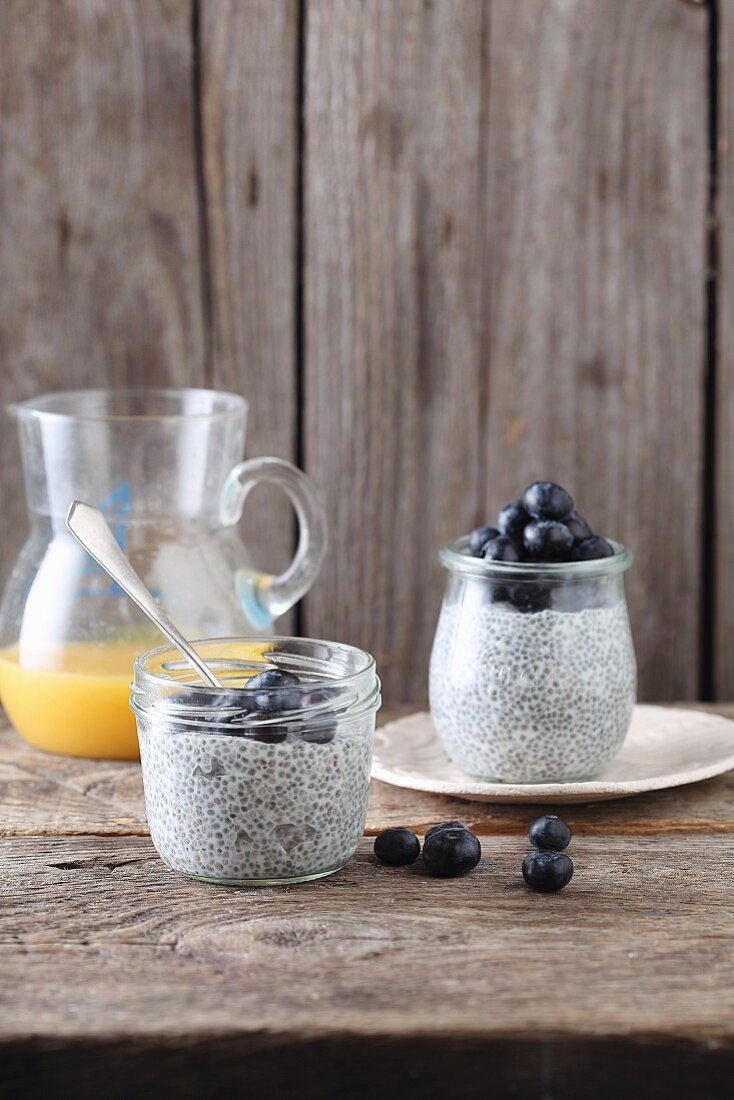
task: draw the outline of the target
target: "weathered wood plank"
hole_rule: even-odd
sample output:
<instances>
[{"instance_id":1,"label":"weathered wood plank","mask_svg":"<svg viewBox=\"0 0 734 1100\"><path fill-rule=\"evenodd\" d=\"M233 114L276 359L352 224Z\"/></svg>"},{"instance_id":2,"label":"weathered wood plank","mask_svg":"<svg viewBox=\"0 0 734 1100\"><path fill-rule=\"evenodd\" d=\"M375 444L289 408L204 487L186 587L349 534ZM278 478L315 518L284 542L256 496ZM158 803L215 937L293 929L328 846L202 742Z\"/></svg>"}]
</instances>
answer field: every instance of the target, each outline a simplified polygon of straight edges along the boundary
<instances>
[{"instance_id":1,"label":"weathered wood plank","mask_svg":"<svg viewBox=\"0 0 734 1100\"><path fill-rule=\"evenodd\" d=\"M297 253L296 194L298 142L298 0L247 0L209 0L201 6L201 74L204 186L208 232L213 334L211 376L214 386L243 393L250 402L247 454L272 454L296 461L296 263ZM276 490L263 491L248 502L244 529L256 563L272 572L286 566L294 548L292 511ZM280 629L287 631L293 617L281 620Z\"/></svg>"},{"instance_id":2,"label":"weathered wood plank","mask_svg":"<svg viewBox=\"0 0 734 1100\"><path fill-rule=\"evenodd\" d=\"M308 5L306 56L305 307L305 449L307 469L325 489L333 536L323 578L305 604L305 632L361 644L377 655L388 701L411 700L424 695L428 656L443 584L436 556L440 546L475 520L481 482L480 276L481 272L480 207L483 61L486 28L479 0L453 0L350 3L313 0Z\"/></svg>"},{"instance_id":3,"label":"weathered wood plank","mask_svg":"<svg viewBox=\"0 0 734 1100\"><path fill-rule=\"evenodd\" d=\"M734 635L734 316L734 186L734 98L734 13L730 4L720 2L717 6L718 20L718 115L717 152L718 168L717 191L717 244L716 269L717 317L715 379L716 504L713 617L714 643L712 647L714 698L734 698L734 662L731 655L731 640Z\"/></svg>"},{"instance_id":4,"label":"weathered wood plank","mask_svg":"<svg viewBox=\"0 0 734 1100\"><path fill-rule=\"evenodd\" d=\"M1 353L0 404L48 390L107 384L203 383L203 342L192 92L191 4L156 0L141 5L125 0L112 4L97 0L9 0L0 6L0 267ZM23 499L14 431L6 426L0 433L0 505L4 516L0 555L0 579L5 580L24 532Z\"/></svg>"},{"instance_id":5,"label":"weathered wood plank","mask_svg":"<svg viewBox=\"0 0 734 1100\"><path fill-rule=\"evenodd\" d=\"M56 836L88 834L130 836L147 835L147 828L140 765L122 762L82 760L44 754L30 748L6 727L0 730L0 836L15 837L42 835ZM648 835L652 833L685 834L734 833L734 771L706 782L611 802L552 808L567 818L576 832L591 836ZM438 820L462 819L484 835L522 835L543 807L480 803L399 788L373 780L365 830L369 836L395 824L409 827L421 834ZM714 709L728 717L734 717L734 706L718 705ZM387 708L380 720L386 722L397 716L396 708Z\"/></svg>"},{"instance_id":6,"label":"weathered wood plank","mask_svg":"<svg viewBox=\"0 0 734 1100\"><path fill-rule=\"evenodd\" d=\"M619 0L601 5L594 0L492 0L489 42L490 86L485 198L489 396L484 458L486 511L491 514L528 482L545 475L568 485L594 526L628 544L637 555L627 586L640 667L641 699L694 699L698 692L704 367L705 355L705 246L707 167L707 9L665 0Z\"/></svg>"},{"instance_id":7,"label":"weathered wood plank","mask_svg":"<svg viewBox=\"0 0 734 1100\"><path fill-rule=\"evenodd\" d=\"M36 1037L157 1039L211 1035L389 1035L394 1039L432 1035L532 1040L611 1038L734 1045L734 959L729 947L734 931L731 892L734 858L728 837L574 838L575 880L561 895L533 895L523 884L519 865L527 847L520 838L486 838L483 862L470 877L449 881L426 878L419 867L392 870L376 863L367 840L348 867L330 880L283 889L228 888L197 884L166 869L144 838L32 838L2 842L3 906L0 915L0 949L4 978L0 991L0 1033L6 1041Z\"/></svg>"},{"instance_id":8,"label":"weathered wood plank","mask_svg":"<svg viewBox=\"0 0 734 1100\"><path fill-rule=\"evenodd\" d=\"M357 640L375 651L383 665L387 699L420 699L442 584L434 554L445 539L492 513L536 476L552 476L568 484L595 525L631 544L638 557L629 587L640 660L642 699L695 697L698 685L706 171L706 11L664 0L599 5L592 0L471 3L334 4L317 0L309 5L307 49L306 282L306 455L309 469L326 484L338 554L306 607L307 630Z\"/></svg>"}]
</instances>

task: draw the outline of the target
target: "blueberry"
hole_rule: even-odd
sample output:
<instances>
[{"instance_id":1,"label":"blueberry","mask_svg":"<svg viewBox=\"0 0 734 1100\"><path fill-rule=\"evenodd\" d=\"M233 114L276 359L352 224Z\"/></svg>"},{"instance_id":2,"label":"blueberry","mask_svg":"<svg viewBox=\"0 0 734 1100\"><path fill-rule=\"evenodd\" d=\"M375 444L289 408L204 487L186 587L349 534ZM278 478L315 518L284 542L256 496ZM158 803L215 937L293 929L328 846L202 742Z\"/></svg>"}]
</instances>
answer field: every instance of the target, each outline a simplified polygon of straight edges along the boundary
<instances>
[{"instance_id":1,"label":"blueberry","mask_svg":"<svg viewBox=\"0 0 734 1100\"><path fill-rule=\"evenodd\" d=\"M231 689L220 693L212 697L210 705L219 709L226 709L233 710L236 708L238 712L249 713L254 709L254 702L251 696L246 691L235 689Z\"/></svg>"},{"instance_id":2,"label":"blueberry","mask_svg":"<svg viewBox=\"0 0 734 1100\"><path fill-rule=\"evenodd\" d=\"M463 829L468 830L468 826L464 822L456 820L457 821L448 821L440 822L432 826L425 834L424 840L428 840L432 836L438 832L448 829Z\"/></svg>"},{"instance_id":3,"label":"blueberry","mask_svg":"<svg viewBox=\"0 0 734 1100\"><path fill-rule=\"evenodd\" d=\"M470 871L477 866L481 857L481 848L479 840L464 826L456 828L442 828L425 840L423 848L423 862L428 873L434 876L447 878L460 876Z\"/></svg>"},{"instance_id":4,"label":"blueberry","mask_svg":"<svg viewBox=\"0 0 734 1100\"><path fill-rule=\"evenodd\" d=\"M483 552L484 560L492 561L515 562L520 561L519 556L512 541L506 536L498 535L497 537L487 542L484 547Z\"/></svg>"},{"instance_id":5,"label":"blueberry","mask_svg":"<svg viewBox=\"0 0 734 1100\"><path fill-rule=\"evenodd\" d=\"M305 694L301 699L300 704L304 712L304 721L298 732L301 740L312 744L327 744L333 741L336 733L336 721L330 712L323 709L326 704L333 705L333 701L339 692L335 689L326 687L315 689ZM308 717L308 710L315 707L320 707L322 712L311 718Z\"/></svg>"},{"instance_id":6,"label":"blueberry","mask_svg":"<svg viewBox=\"0 0 734 1100\"><path fill-rule=\"evenodd\" d=\"M304 724L298 731L298 735L302 741L306 741L308 745L330 745L332 740L337 736L337 722L329 715L325 715L319 718L314 718Z\"/></svg>"},{"instance_id":7,"label":"blueberry","mask_svg":"<svg viewBox=\"0 0 734 1100\"><path fill-rule=\"evenodd\" d=\"M501 534L507 536L517 545L522 545L522 537L524 529L531 519L519 499L511 502L500 511L498 518L498 527Z\"/></svg>"},{"instance_id":8,"label":"blueberry","mask_svg":"<svg viewBox=\"0 0 734 1100\"><path fill-rule=\"evenodd\" d=\"M578 512L574 510L567 516L563 518L563 522L568 527L576 541L581 541L594 535L588 523Z\"/></svg>"},{"instance_id":9,"label":"blueberry","mask_svg":"<svg viewBox=\"0 0 734 1100\"><path fill-rule=\"evenodd\" d=\"M572 560L579 561L586 561L606 558L614 556L615 551L608 541L599 536L592 536L582 540L575 545L572 555Z\"/></svg>"},{"instance_id":10,"label":"blueberry","mask_svg":"<svg viewBox=\"0 0 734 1100\"><path fill-rule=\"evenodd\" d=\"M237 734L249 740L267 744L279 744L286 740L288 731L286 727L273 727L263 726L262 728L252 727L244 729Z\"/></svg>"},{"instance_id":11,"label":"blueberry","mask_svg":"<svg viewBox=\"0 0 734 1100\"><path fill-rule=\"evenodd\" d=\"M551 588L533 583L513 585L509 591L509 601L520 611L524 613L534 613L549 609L551 596Z\"/></svg>"},{"instance_id":12,"label":"blueberry","mask_svg":"<svg viewBox=\"0 0 734 1100\"><path fill-rule=\"evenodd\" d=\"M323 707L325 703L330 703L338 696L338 689L327 687L323 687L314 689L304 695L301 701L301 706L305 709L316 706Z\"/></svg>"},{"instance_id":13,"label":"blueberry","mask_svg":"<svg viewBox=\"0 0 734 1100\"><path fill-rule=\"evenodd\" d=\"M535 519L560 520L569 514L574 508L573 497L564 489L555 483L546 481L538 481L528 487L522 497L522 504L526 512Z\"/></svg>"},{"instance_id":14,"label":"blueberry","mask_svg":"<svg viewBox=\"0 0 734 1100\"><path fill-rule=\"evenodd\" d=\"M538 819L530 828L528 835L529 842L535 849L559 852L567 848L572 838L572 831L569 825L561 818L556 815L545 815Z\"/></svg>"},{"instance_id":15,"label":"blueberry","mask_svg":"<svg viewBox=\"0 0 734 1100\"><path fill-rule=\"evenodd\" d=\"M540 892L552 892L560 890L570 882L574 871L573 861L564 853L552 851L532 851L526 855L522 865L522 873L526 884L534 890Z\"/></svg>"},{"instance_id":16,"label":"blueberry","mask_svg":"<svg viewBox=\"0 0 734 1100\"><path fill-rule=\"evenodd\" d=\"M298 690L287 690L296 687L301 684L299 678L293 674L279 669L269 669L250 679L247 686L251 691L255 691L254 698L256 709L260 712L266 714L274 714L288 710L299 710L301 703L301 698Z\"/></svg>"},{"instance_id":17,"label":"blueberry","mask_svg":"<svg viewBox=\"0 0 734 1100\"><path fill-rule=\"evenodd\" d=\"M532 560L543 562L567 561L574 546L574 539L568 527L557 521L545 519L531 521L524 529L523 538L526 551Z\"/></svg>"},{"instance_id":18,"label":"blueberry","mask_svg":"<svg viewBox=\"0 0 734 1100\"><path fill-rule=\"evenodd\" d=\"M318 725L311 725L307 724L300 730L300 739L308 743L321 745L331 743L334 739L336 732L336 721L326 718Z\"/></svg>"},{"instance_id":19,"label":"blueberry","mask_svg":"<svg viewBox=\"0 0 734 1100\"><path fill-rule=\"evenodd\" d=\"M176 693L167 697L166 704L173 704L177 709L174 719L184 719L205 724L226 725L240 721L254 709L254 700L243 691L234 689L215 693L194 690L187 693Z\"/></svg>"},{"instance_id":20,"label":"blueberry","mask_svg":"<svg viewBox=\"0 0 734 1100\"><path fill-rule=\"evenodd\" d=\"M468 548L471 555L477 557L481 557L485 544L491 540L496 538L500 533L495 527L486 525L475 528L470 534L468 540Z\"/></svg>"},{"instance_id":21,"label":"blueberry","mask_svg":"<svg viewBox=\"0 0 734 1100\"><path fill-rule=\"evenodd\" d=\"M249 689L259 689L280 688L299 685L301 680L294 674L280 669L275 668L266 670L253 677L249 680L247 685Z\"/></svg>"},{"instance_id":22,"label":"blueberry","mask_svg":"<svg viewBox=\"0 0 734 1100\"><path fill-rule=\"evenodd\" d=\"M407 828L393 828L381 832L374 841L374 853L379 861L390 866L403 866L414 863L420 853L420 843L417 836Z\"/></svg>"}]
</instances>

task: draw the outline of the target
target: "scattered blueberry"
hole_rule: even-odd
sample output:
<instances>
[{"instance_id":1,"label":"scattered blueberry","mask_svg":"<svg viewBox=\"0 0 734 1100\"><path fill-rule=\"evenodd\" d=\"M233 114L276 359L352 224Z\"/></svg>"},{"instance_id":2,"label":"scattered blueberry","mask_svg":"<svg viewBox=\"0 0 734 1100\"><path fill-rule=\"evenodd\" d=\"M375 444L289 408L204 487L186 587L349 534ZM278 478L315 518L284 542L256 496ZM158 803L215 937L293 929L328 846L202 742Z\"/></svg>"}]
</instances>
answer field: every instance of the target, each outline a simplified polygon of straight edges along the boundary
<instances>
[{"instance_id":1,"label":"scattered blueberry","mask_svg":"<svg viewBox=\"0 0 734 1100\"><path fill-rule=\"evenodd\" d=\"M481 857L481 846L479 840L463 825L457 828L448 828L440 829L425 839L423 849L423 862L428 873L434 876L447 878L460 876L470 871L477 866Z\"/></svg>"},{"instance_id":2,"label":"scattered blueberry","mask_svg":"<svg viewBox=\"0 0 734 1100\"><path fill-rule=\"evenodd\" d=\"M573 499L567 491L557 484L547 481L538 481L528 487L522 497L522 504L526 512L535 519L548 520L561 520L573 510L574 506Z\"/></svg>"},{"instance_id":3,"label":"scattered blueberry","mask_svg":"<svg viewBox=\"0 0 734 1100\"><path fill-rule=\"evenodd\" d=\"M565 853L552 851L532 851L526 855L522 865L522 874L527 885L534 890L540 892L555 892L566 886L571 880L574 870L573 862Z\"/></svg>"},{"instance_id":4,"label":"scattered blueberry","mask_svg":"<svg viewBox=\"0 0 734 1100\"><path fill-rule=\"evenodd\" d=\"M447 821L438 823L429 828L425 834L424 841L426 841L432 836L438 832L448 829L464 829L468 830L468 826L464 822L456 820L457 821Z\"/></svg>"},{"instance_id":5,"label":"scattered blueberry","mask_svg":"<svg viewBox=\"0 0 734 1100\"><path fill-rule=\"evenodd\" d=\"M500 533L498 529L491 526L486 525L475 528L470 534L468 541L468 548L471 555L477 557L481 557L486 543L496 538Z\"/></svg>"},{"instance_id":6,"label":"scattered blueberry","mask_svg":"<svg viewBox=\"0 0 734 1100\"><path fill-rule=\"evenodd\" d=\"M587 538L591 537L593 533L588 523L578 512L574 510L567 516L563 518L563 522L568 528L576 541L580 541Z\"/></svg>"},{"instance_id":7,"label":"scattered blueberry","mask_svg":"<svg viewBox=\"0 0 734 1100\"><path fill-rule=\"evenodd\" d=\"M561 818L556 815L544 815L532 824L528 834L528 840L534 848L541 850L560 852L567 848L572 838L572 831L569 825Z\"/></svg>"},{"instance_id":8,"label":"scattered blueberry","mask_svg":"<svg viewBox=\"0 0 734 1100\"><path fill-rule=\"evenodd\" d=\"M491 561L518 562L520 559L513 543L507 536L498 535L497 537L487 542L484 547L483 552L484 559Z\"/></svg>"},{"instance_id":9,"label":"scattered blueberry","mask_svg":"<svg viewBox=\"0 0 734 1100\"><path fill-rule=\"evenodd\" d=\"M417 859L420 853L420 843L417 836L409 829L400 827L386 830L380 833L374 841L374 853L379 861L390 866L403 866L411 864Z\"/></svg>"},{"instance_id":10,"label":"scattered blueberry","mask_svg":"<svg viewBox=\"0 0 734 1100\"><path fill-rule=\"evenodd\" d=\"M579 561L586 561L606 558L614 556L614 550L607 540L599 536L592 536L578 542L575 546L572 553L572 560Z\"/></svg>"},{"instance_id":11,"label":"scattered blueberry","mask_svg":"<svg viewBox=\"0 0 734 1100\"><path fill-rule=\"evenodd\" d=\"M292 673L278 669L269 669L248 680L248 689L255 692L254 698L256 709L260 712L266 714L273 714L288 710L298 710L301 703L301 698L297 690L287 690L301 685L298 677Z\"/></svg>"},{"instance_id":12,"label":"scattered blueberry","mask_svg":"<svg viewBox=\"0 0 734 1100\"><path fill-rule=\"evenodd\" d=\"M523 538L525 549L532 560L546 562L555 562L568 560L574 545L574 539L568 527L558 521L546 519L537 519L528 524L524 529Z\"/></svg>"},{"instance_id":13,"label":"scattered blueberry","mask_svg":"<svg viewBox=\"0 0 734 1100\"><path fill-rule=\"evenodd\" d=\"M513 500L500 511L498 518L498 526L500 533L511 539L517 545L522 545L522 538L524 529L530 520L530 517L524 508L520 500Z\"/></svg>"}]
</instances>

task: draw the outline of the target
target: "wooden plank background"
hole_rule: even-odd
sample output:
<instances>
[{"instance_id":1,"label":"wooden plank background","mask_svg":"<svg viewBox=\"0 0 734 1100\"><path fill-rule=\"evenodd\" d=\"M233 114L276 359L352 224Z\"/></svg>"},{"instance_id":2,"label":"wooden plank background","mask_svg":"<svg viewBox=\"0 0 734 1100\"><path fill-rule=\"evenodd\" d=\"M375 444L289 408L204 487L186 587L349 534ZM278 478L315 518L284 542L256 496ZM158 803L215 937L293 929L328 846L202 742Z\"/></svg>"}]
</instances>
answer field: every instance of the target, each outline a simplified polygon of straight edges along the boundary
<instances>
[{"instance_id":1,"label":"wooden plank background","mask_svg":"<svg viewBox=\"0 0 734 1100\"><path fill-rule=\"evenodd\" d=\"M734 671L727 662L727 639L734 622L734 386L728 301L732 244L730 9L678 0L206 0L0 0L0 402L87 384L207 384L243 392L252 402L248 452L281 454L303 464L323 489L332 531L323 576L286 627L363 644L378 655L389 701L420 701L443 581L435 556L441 543L490 515L535 476L551 476L568 483L595 526L628 542L638 557L628 582L645 699L732 698ZM5 578L23 538L23 510L14 430L6 422L0 435L0 577ZM294 542L289 512L264 491L246 515L247 537L259 559L284 563Z\"/></svg>"}]
</instances>

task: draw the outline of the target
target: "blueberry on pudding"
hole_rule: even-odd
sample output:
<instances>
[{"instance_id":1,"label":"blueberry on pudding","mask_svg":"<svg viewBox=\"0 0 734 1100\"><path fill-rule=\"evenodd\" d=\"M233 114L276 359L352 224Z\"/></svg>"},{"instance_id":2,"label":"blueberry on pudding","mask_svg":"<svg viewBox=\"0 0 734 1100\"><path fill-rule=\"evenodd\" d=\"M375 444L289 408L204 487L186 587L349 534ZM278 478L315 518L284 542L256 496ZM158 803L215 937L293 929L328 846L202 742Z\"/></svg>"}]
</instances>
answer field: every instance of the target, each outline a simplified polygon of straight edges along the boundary
<instances>
[{"instance_id":1,"label":"blueberry on pudding","mask_svg":"<svg viewBox=\"0 0 734 1100\"><path fill-rule=\"evenodd\" d=\"M498 529L489 525L485 525L474 529L470 534L468 540L468 548L471 555L478 557L483 556L484 549L487 543L497 538L500 533Z\"/></svg>"},{"instance_id":2,"label":"blueberry on pudding","mask_svg":"<svg viewBox=\"0 0 734 1100\"><path fill-rule=\"evenodd\" d=\"M545 562L567 561L574 545L574 538L568 527L563 522L547 519L538 519L531 521L523 530L523 544L529 558L536 561Z\"/></svg>"},{"instance_id":3,"label":"blueberry on pudding","mask_svg":"<svg viewBox=\"0 0 734 1100\"><path fill-rule=\"evenodd\" d=\"M521 783L578 781L599 775L620 749L630 724L636 691L636 665L624 591L624 573L633 560L628 550L593 529L593 508L582 502L583 514L566 488L547 480L535 482L500 511L495 522L475 529L485 534L495 528L500 533L485 541L475 533L458 539L439 555L449 574L431 657L429 687L432 717L445 753L466 773L486 780Z\"/></svg>"}]
</instances>

